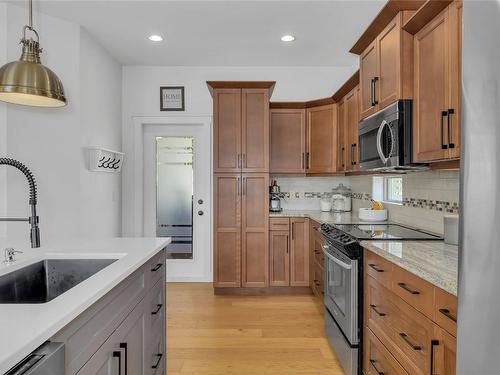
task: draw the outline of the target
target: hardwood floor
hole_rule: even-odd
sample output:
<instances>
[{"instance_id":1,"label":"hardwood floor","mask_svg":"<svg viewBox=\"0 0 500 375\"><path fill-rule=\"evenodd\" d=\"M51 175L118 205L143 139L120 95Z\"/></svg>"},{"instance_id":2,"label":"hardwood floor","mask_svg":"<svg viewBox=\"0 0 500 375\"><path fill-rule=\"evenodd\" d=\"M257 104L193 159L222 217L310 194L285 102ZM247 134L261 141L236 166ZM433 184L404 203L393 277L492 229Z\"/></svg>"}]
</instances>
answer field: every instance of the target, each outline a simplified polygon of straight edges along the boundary
<instances>
[{"instance_id":1,"label":"hardwood floor","mask_svg":"<svg viewBox=\"0 0 500 375\"><path fill-rule=\"evenodd\" d=\"M322 311L322 306L312 295L288 296L214 296L211 283L167 283L167 349L168 375L200 375L289 374L342 375L344 374L324 335Z\"/></svg>"}]
</instances>

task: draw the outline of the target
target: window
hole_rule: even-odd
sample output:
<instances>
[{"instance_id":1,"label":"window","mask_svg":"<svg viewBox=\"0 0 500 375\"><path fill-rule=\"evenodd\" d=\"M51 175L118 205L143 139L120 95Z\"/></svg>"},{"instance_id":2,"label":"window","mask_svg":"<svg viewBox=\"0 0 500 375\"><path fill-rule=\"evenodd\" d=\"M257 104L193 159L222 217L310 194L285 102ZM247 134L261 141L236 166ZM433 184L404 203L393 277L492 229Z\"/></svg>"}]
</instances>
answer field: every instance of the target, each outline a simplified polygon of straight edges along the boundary
<instances>
[{"instance_id":1,"label":"window","mask_svg":"<svg viewBox=\"0 0 500 375\"><path fill-rule=\"evenodd\" d=\"M398 204L401 204L403 200L403 184L401 176L374 176L373 178L372 195L374 200Z\"/></svg>"}]
</instances>

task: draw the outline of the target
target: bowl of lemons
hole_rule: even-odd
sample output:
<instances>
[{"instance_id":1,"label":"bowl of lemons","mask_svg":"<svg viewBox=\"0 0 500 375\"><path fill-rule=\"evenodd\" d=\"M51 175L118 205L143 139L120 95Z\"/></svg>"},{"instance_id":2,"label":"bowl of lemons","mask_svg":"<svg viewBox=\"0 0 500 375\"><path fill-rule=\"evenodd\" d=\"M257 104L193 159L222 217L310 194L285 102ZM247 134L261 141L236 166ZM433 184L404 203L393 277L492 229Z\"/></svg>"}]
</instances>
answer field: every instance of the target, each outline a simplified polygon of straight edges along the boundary
<instances>
[{"instance_id":1,"label":"bowl of lemons","mask_svg":"<svg viewBox=\"0 0 500 375\"><path fill-rule=\"evenodd\" d=\"M382 203L378 201L372 201L372 204L370 208L360 208L358 213L359 219L364 221L377 222L386 221L388 214L387 210L383 207Z\"/></svg>"}]
</instances>

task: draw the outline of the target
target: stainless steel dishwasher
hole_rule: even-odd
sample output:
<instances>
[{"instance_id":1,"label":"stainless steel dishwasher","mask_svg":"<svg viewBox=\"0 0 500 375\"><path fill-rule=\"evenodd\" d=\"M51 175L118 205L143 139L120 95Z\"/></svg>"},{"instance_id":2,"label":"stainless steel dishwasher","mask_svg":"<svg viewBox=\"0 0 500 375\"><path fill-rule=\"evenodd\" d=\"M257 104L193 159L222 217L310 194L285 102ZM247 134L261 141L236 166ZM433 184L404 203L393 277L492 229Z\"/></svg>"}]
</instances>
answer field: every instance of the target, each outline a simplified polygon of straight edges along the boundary
<instances>
[{"instance_id":1,"label":"stainless steel dishwasher","mask_svg":"<svg viewBox=\"0 0 500 375\"><path fill-rule=\"evenodd\" d=\"M64 351L64 343L46 342L25 358L4 375L64 375L65 370Z\"/></svg>"}]
</instances>

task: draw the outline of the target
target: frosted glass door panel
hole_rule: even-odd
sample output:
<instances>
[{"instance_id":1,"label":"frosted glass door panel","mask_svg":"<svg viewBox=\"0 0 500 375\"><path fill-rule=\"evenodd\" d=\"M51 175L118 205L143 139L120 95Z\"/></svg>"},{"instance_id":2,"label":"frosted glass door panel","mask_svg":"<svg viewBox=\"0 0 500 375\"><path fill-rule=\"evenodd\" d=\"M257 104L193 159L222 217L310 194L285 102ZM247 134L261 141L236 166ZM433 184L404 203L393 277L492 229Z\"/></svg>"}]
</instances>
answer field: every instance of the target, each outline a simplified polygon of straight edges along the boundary
<instances>
[{"instance_id":1,"label":"frosted glass door panel","mask_svg":"<svg viewBox=\"0 0 500 375\"><path fill-rule=\"evenodd\" d=\"M162 237L172 237L172 242L167 248L167 253L170 258L192 259L193 207L193 137L156 137L157 153L157 236Z\"/></svg>"}]
</instances>

